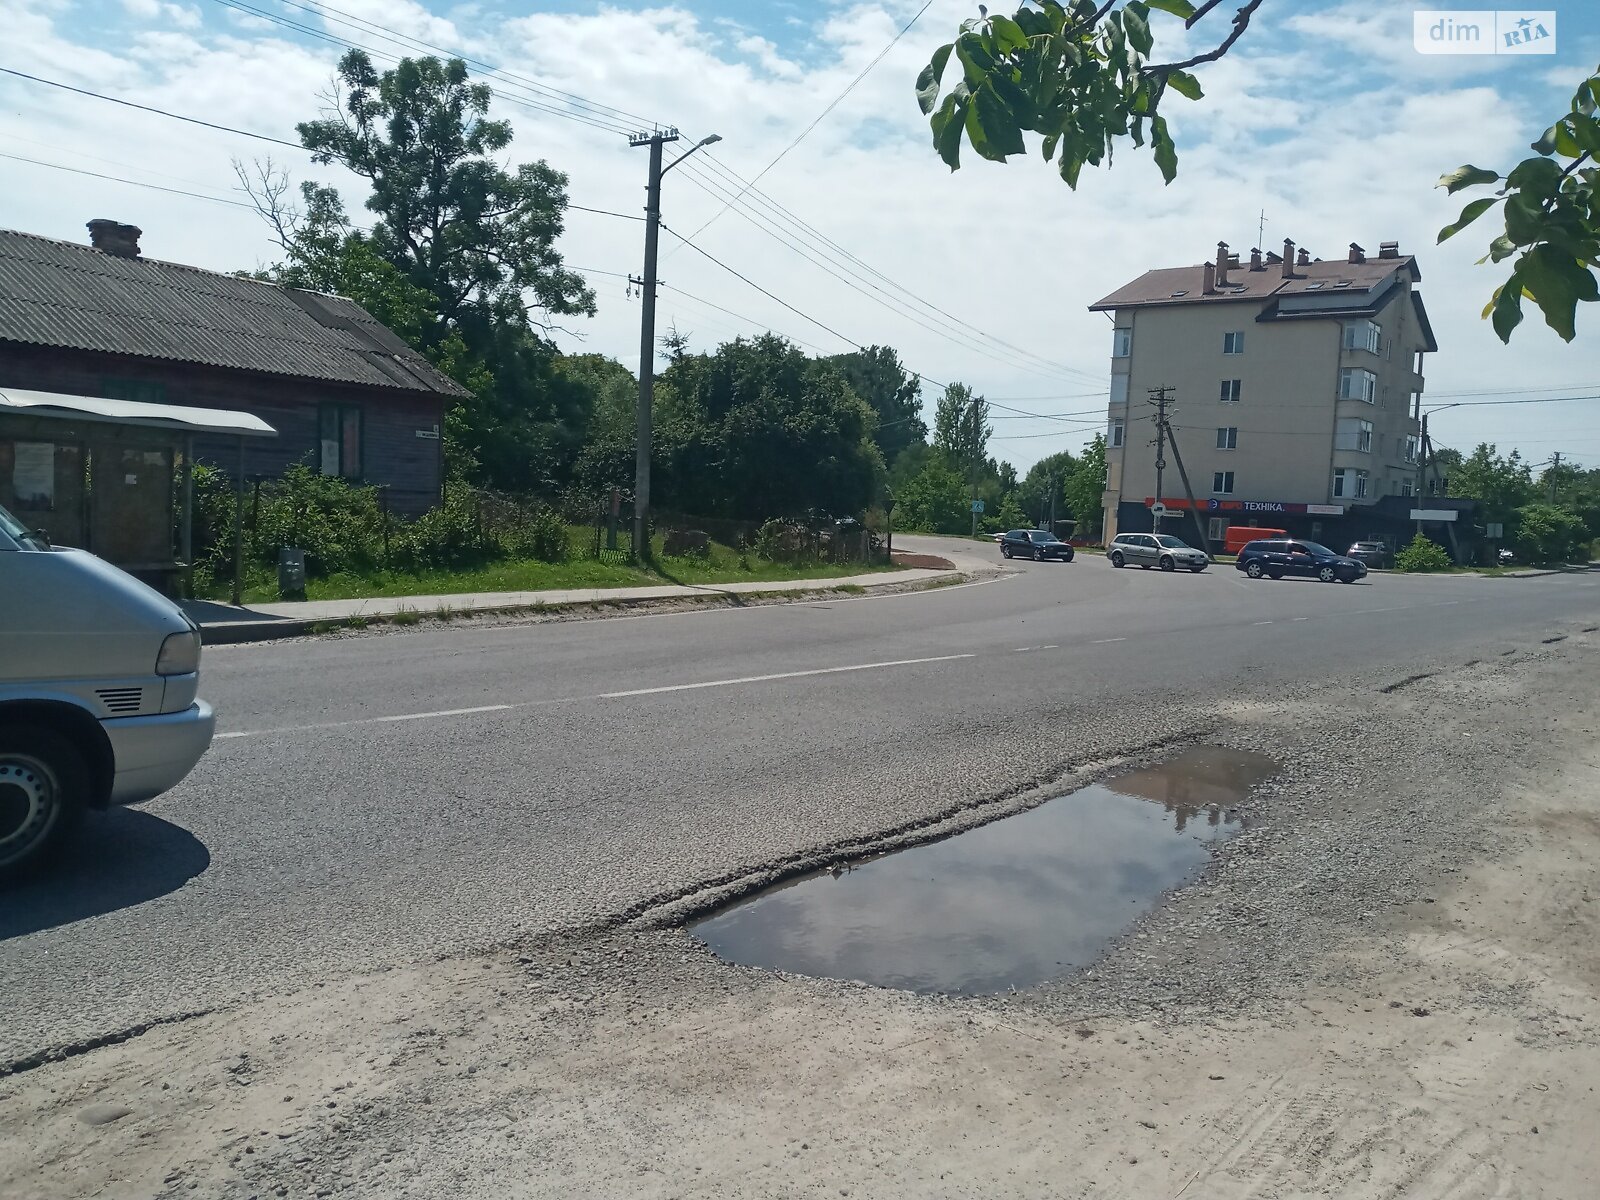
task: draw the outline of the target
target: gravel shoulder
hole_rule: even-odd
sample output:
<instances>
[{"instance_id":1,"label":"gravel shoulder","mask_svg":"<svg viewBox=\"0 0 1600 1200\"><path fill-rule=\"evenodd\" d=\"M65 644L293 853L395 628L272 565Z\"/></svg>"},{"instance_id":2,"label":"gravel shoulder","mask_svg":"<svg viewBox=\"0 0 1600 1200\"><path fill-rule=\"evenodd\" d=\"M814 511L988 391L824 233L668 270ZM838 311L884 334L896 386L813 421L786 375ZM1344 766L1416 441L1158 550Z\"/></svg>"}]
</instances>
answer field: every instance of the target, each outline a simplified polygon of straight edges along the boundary
<instances>
[{"instance_id":1,"label":"gravel shoulder","mask_svg":"<svg viewBox=\"0 0 1600 1200\"><path fill-rule=\"evenodd\" d=\"M55 1197L375 1195L387 1197L1008 1196L1229 1198L1245 1196L1573 1197L1600 1173L1588 1119L1600 1079L1600 914L1594 910L1600 869L1600 634L1575 628L1537 633L1490 660L1441 665L1429 676L1305 688L1267 703L1232 704L1172 726L1171 739L1267 750L1285 765L1246 805L1247 833L1219 845L1210 868L1137 924L1093 970L1025 993L957 1001L721 966L674 924L680 917L761 878L695 887L603 926L481 955L348 978L168 1025L0 1078L0 1194ZM1117 768L1108 761L1084 764L1058 783L959 809L887 839L913 841L995 817Z\"/></svg>"}]
</instances>

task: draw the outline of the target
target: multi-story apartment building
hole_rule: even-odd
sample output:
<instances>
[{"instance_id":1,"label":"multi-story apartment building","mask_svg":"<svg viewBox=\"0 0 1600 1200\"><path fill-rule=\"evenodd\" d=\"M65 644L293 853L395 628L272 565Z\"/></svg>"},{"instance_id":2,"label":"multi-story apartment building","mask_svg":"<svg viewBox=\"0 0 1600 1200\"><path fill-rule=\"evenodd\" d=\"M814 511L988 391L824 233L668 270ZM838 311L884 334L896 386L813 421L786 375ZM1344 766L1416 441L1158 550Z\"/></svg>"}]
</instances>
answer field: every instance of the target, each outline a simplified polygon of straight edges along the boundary
<instances>
[{"instance_id":1,"label":"multi-story apartment building","mask_svg":"<svg viewBox=\"0 0 1600 1200\"><path fill-rule=\"evenodd\" d=\"M1157 499L1169 510L1161 528L1195 538L1194 525L1183 512L1191 504L1169 453L1158 496L1153 390L1170 388L1169 422L1212 548L1220 548L1228 524L1260 525L1331 543L1380 536L1393 544L1404 535L1416 480L1424 353L1438 349L1417 286L1421 274L1413 257L1386 241L1373 258L1352 242L1344 259L1323 261L1285 241L1282 255L1253 250L1245 265L1220 242L1214 262L1151 270L1089 307L1108 314L1113 325L1104 509L1106 538L1121 530L1150 530Z\"/></svg>"}]
</instances>

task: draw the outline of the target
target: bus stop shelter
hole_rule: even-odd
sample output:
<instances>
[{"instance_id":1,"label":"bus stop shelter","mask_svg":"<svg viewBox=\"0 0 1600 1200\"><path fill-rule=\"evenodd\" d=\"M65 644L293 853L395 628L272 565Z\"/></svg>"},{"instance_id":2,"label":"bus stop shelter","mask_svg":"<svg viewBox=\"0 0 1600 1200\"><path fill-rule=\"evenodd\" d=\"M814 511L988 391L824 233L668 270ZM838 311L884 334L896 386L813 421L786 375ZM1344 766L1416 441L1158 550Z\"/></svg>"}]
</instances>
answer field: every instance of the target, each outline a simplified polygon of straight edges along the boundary
<instances>
[{"instance_id":1,"label":"bus stop shelter","mask_svg":"<svg viewBox=\"0 0 1600 1200\"><path fill-rule=\"evenodd\" d=\"M242 585L241 525L244 439L276 436L276 431L260 418L241 412L16 389L0 389L0 504L29 527L42 531L53 543L85 549L170 593L192 591L193 441L198 433L237 437L240 467L232 474L241 503L235 503L233 602L238 604Z\"/></svg>"}]
</instances>

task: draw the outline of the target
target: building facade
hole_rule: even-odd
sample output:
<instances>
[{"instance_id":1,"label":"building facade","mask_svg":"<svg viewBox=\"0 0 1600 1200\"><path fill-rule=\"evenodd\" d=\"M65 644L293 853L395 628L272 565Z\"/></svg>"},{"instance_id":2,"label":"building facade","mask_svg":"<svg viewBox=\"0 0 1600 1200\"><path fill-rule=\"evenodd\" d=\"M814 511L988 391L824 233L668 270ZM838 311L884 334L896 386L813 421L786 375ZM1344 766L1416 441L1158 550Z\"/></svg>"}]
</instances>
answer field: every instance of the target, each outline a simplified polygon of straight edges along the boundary
<instances>
[{"instance_id":1,"label":"building facade","mask_svg":"<svg viewBox=\"0 0 1600 1200\"><path fill-rule=\"evenodd\" d=\"M384 489L387 505L397 514L416 515L439 503L443 476L442 441L445 407L465 391L358 305L346 299L142 257L134 227L99 221L90 223L93 244L85 245L0 229L0 387L250 413L266 421L279 435L243 446L245 478L275 478L293 463ZM195 458L235 475L241 467L237 440L199 435L194 440ZM59 474L81 459L81 447L64 442L53 447ZM0 478L0 503L15 489L12 478Z\"/></svg>"},{"instance_id":2,"label":"building facade","mask_svg":"<svg viewBox=\"0 0 1600 1200\"><path fill-rule=\"evenodd\" d=\"M1420 295L1417 262L1388 242L1371 258L1353 242L1343 260L1324 262L1286 240L1282 254L1253 251L1245 264L1221 242L1214 260L1193 266L1151 270L1089 307L1110 316L1112 349L1107 438L1108 473L1103 501L1106 534L1154 528L1156 501L1165 508L1161 529L1200 540L1185 510L1197 509L1211 551L1219 550L1230 524L1258 525L1329 543L1377 537L1394 546L1405 532L1418 476L1418 421L1425 354L1438 349ZM1178 448L1157 468L1154 395L1167 389L1169 427Z\"/></svg>"}]
</instances>

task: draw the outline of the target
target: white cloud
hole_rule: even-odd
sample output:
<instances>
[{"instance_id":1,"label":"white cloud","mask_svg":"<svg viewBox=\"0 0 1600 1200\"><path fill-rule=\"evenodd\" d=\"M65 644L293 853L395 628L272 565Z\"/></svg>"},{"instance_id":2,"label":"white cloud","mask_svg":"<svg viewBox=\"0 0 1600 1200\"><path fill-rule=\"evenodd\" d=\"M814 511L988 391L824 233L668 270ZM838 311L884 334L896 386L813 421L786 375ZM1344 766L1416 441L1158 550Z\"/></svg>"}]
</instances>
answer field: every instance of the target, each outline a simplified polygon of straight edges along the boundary
<instances>
[{"instance_id":1,"label":"white cloud","mask_svg":"<svg viewBox=\"0 0 1600 1200\"><path fill-rule=\"evenodd\" d=\"M959 320L1074 369L1053 374L990 342L974 349L943 320L868 273L853 289L733 211L720 216L699 240L708 252L853 341L889 343L930 379L964 379L994 397L1042 397L1024 406L1053 412L1089 409L1108 371L1106 321L1085 306L1149 267L1201 262L1219 239L1247 251L1264 207L1269 244L1288 236L1325 257L1392 238L1422 258L1423 289L1443 350L1428 367L1430 393L1600 380L1600 316L1582 315L1589 337L1564 347L1531 316L1508 351L1477 316L1497 272L1474 266L1488 226L1436 248L1432 238L1460 206L1433 186L1439 173L1465 161L1513 162L1551 115L1497 87L1505 75L1352 69L1356 50L1375 51L1389 35L1381 5L1352 0L1343 42L1301 17L1253 31L1229 59L1201 69L1206 100L1168 102L1181 154L1178 180L1164 188L1146 150L1119 146L1114 170L1087 170L1075 194L1036 155L1001 166L972 159L953 175L933 156L911 83L931 51L973 12L969 0L937 0L926 16L759 185L780 212L751 197L770 230L796 241L802 221ZM517 130L509 161L544 158L570 175L573 203L635 214L641 209L646 157L618 132L657 120L726 139L667 176L662 207L669 227L688 234L719 211L717 163L752 178L832 102L916 10L905 1L853 3L809 18L805 36L786 45L700 19L685 5L501 17L469 5L439 16L410 1L341 0L340 7L379 24L501 65L518 79L496 81L496 108ZM20 0L7 31L32 73L293 142L295 122L314 117L340 51L232 20L200 29L130 20L119 52L86 45L55 0ZM353 214L362 213L359 182L289 151L9 79L0 83L0 132L35 142L5 151L235 198L228 158L270 155L296 172L340 185ZM266 233L249 211L8 162L7 224L77 240L87 219L105 215L142 225L149 254L226 270L270 260ZM684 291L832 352L845 344L664 236L660 327L675 321L703 345L753 328L683 296ZM637 274L643 228L636 222L571 211L562 245L572 265ZM1527 438L1530 451L1565 428L1557 406L1450 411L1438 420L1442 441ZM587 348L635 361L638 311L619 278L597 277L601 314L583 325ZM995 444L1019 466L1084 438L1075 434ZM1005 421L1001 434L1042 433L1052 422ZM1600 428L1589 443L1562 447L1600 462ZM341 27L336 32L390 52L398 47Z\"/></svg>"}]
</instances>

